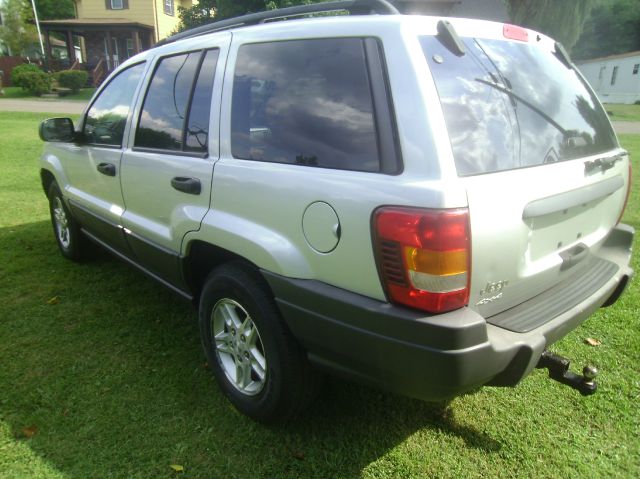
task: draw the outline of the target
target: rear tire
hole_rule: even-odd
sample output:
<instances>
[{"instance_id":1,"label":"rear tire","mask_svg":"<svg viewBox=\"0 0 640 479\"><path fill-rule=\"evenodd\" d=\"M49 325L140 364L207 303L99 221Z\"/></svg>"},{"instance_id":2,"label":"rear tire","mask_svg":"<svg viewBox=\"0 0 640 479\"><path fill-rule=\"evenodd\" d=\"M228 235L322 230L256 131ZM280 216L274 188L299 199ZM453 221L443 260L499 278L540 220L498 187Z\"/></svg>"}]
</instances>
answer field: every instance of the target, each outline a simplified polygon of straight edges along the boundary
<instances>
[{"instance_id":1,"label":"rear tire","mask_svg":"<svg viewBox=\"0 0 640 479\"><path fill-rule=\"evenodd\" d=\"M65 202L61 192L56 182L52 182L48 190L49 206L54 235L60 251L63 256L74 261L81 261L86 258L88 250L88 240L82 234L78 225L72 216Z\"/></svg>"},{"instance_id":2,"label":"rear tire","mask_svg":"<svg viewBox=\"0 0 640 479\"><path fill-rule=\"evenodd\" d=\"M311 368L305 352L294 338L281 317L270 291L256 270L242 263L229 263L216 268L207 279L200 298L199 320L202 344L214 377L225 395L240 412L258 421L265 423L285 422L297 416L314 397L318 384L318 373Z\"/></svg>"}]
</instances>

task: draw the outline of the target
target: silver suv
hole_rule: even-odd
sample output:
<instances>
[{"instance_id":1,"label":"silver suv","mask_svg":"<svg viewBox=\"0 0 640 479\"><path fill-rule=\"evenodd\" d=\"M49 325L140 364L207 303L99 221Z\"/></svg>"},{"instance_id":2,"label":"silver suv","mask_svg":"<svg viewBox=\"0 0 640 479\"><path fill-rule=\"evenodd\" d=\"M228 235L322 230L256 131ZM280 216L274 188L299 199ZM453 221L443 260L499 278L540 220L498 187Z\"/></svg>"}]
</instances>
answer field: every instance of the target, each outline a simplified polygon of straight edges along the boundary
<instances>
[{"instance_id":1,"label":"silver suv","mask_svg":"<svg viewBox=\"0 0 640 479\"><path fill-rule=\"evenodd\" d=\"M633 229L619 222L629 193L630 165L597 98L560 45L544 35L518 27L482 21L401 15L384 0L356 0L298 7L234 18L188 31L126 61L102 84L75 128L70 118L46 119L39 131L46 143L41 162L42 185L50 201L55 236L64 257L82 259L90 239L198 305L203 346L219 386L240 411L260 421L284 420L297 414L318 387L318 370L334 373L425 400L442 400L483 385L514 386L537 366L548 368L551 376L586 393L595 390L593 369L580 376L568 371L568 362L545 351L548 346L568 333L598 308L615 302L633 273L629 266ZM352 15L309 15L328 10L348 10Z\"/></svg>"}]
</instances>

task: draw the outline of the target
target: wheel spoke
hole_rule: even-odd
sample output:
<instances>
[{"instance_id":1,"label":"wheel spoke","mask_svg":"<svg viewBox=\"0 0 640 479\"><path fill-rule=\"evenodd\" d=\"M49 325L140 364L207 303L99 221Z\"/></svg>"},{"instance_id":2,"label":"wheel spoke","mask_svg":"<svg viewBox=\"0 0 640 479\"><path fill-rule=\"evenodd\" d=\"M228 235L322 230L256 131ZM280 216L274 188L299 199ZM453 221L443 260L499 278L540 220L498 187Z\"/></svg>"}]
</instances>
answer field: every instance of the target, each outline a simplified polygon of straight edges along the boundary
<instances>
[{"instance_id":1,"label":"wheel spoke","mask_svg":"<svg viewBox=\"0 0 640 479\"><path fill-rule=\"evenodd\" d=\"M255 348L253 348L250 353L251 357L251 368L256 374L259 378L262 383L266 379L266 361L263 355Z\"/></svg>"},{"instance_id":2,"label":"wheel spoke","mask_svg":"<svg viewBox=\"0 0 640 479\"><path fill-rule=\"evenodd\" d=\"M249 348L255 346L258 335L256 334L256 330L254 325L250 318L247 318L243 325L244 334Z\"/></svg>"},{"instance_id":3,"label":"wheel spoke","mask_svg":"<svg viewBox=\"0 0 640 479\"><path fill-rule=\"evenodd\" d=\"M227 325L232 326L238 329L242 324L239 318L234 305L225 302L222 306L226 320Z\"/></svg>"},{"instance_id":4,"label":"wheel spoke","mask_svg":"<svg viewBox=\"0 0 640 479\"><path fill-rule=\"evenodd\" d=\"M249 362L245 361L237 360L236 363L236 383L238 387L242 390L246 389L250 385L251 381L251 366Z\"/></svg>"}]
</instances>

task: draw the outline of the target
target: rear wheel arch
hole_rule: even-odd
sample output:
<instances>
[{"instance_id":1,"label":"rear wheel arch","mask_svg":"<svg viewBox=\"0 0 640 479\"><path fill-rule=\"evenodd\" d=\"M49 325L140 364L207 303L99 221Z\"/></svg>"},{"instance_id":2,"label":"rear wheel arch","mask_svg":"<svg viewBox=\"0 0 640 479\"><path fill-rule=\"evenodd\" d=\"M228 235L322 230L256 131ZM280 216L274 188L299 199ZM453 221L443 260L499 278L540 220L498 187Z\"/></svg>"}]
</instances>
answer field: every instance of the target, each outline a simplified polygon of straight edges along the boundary
<instances>
[{"instance_id":1,"label":"rear wheel arch","mask_svg":"<svg viewBox=\"0 0 640 479\"><path fill-rule=\"evenodd\" d=\"M273 295L270 287L260 272L259 267L247 259L233 252L210 243L200 240L193 240L187 247L187 253L182 260L182 264L183 274L186 282L193 294L194 300L197 304L203 287L208 277L213 270L224 264L233 264L250 275Z\"/></svg>"}]
</instances>

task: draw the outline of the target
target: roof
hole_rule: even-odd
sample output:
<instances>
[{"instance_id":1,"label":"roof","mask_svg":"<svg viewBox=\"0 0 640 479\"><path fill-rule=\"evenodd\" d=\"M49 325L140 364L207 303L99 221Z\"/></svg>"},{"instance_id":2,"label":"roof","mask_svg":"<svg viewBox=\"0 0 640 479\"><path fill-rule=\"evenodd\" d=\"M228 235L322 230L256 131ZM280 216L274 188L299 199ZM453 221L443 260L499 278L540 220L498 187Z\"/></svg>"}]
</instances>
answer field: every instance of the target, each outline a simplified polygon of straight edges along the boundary
<instances>
[{"instance_id":1,"label":"roof","mask_svg":"<svg viewBox=\"0 0 640 479\"><path fill-rule=\"evenodd\" d=\"M135 27L153 29L153 25L148 25L122 18L84 18L82 19L43 20L39 22L41 26L50 27L82 28L83 27L104 27L108 26L117 27Z\"/></svg>"},{"instance_id":2,"label":"roof","mask_svg":"<svg viewBox=\"0 0 640 479\"><path fill-rule=\"evenodd\" d=\"M625 53L590 59L576 61L577 65L595 62L600 62L609 60L627 58L636 56L640 57L640 50L636 51L630 52Z\"/></svg>"}]
</instances>

